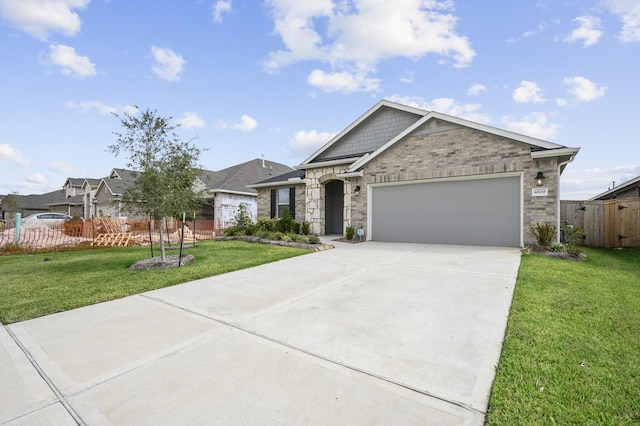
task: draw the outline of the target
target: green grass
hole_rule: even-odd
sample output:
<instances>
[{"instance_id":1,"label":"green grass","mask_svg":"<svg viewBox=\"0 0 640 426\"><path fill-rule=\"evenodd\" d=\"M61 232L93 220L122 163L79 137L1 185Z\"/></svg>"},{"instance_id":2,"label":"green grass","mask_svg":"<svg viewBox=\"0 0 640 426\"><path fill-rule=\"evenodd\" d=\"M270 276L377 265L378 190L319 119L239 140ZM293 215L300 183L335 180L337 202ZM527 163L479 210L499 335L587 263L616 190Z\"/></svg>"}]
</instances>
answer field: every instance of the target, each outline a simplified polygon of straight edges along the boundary
<instances>
[{"instance_id":1,"label":"green grass","mask_svg":"<svg viewBox=\"0 0 640 426\"><path fill-rule=\"evenodd\" d=\"M587 262L575 262L538 255L523 255L504 343L486 419L487 425L517 425L588 424L609 425L640 424L640 249L611 250L607 249L583 249L588 255Z\"/></svg>"},{"instance_id":2,"label":"green grass","mask_svg":"<svg viewBox=\"0 0 640 426\"><path fill-rule=\"evenodd\" d=\"M126 268L137 261L150 257L150 249L141 247L47 253L43 254L0 256L0 321L5 324L37 317L160 288L250 267L308 253L309 250L236 241L202 242L195 248L184 249L184 253L194 255L197 261L179 268L144 271L131 271ZM178 251L167 251L167 255L177 255Z\"/></svg>"}]
</instances>

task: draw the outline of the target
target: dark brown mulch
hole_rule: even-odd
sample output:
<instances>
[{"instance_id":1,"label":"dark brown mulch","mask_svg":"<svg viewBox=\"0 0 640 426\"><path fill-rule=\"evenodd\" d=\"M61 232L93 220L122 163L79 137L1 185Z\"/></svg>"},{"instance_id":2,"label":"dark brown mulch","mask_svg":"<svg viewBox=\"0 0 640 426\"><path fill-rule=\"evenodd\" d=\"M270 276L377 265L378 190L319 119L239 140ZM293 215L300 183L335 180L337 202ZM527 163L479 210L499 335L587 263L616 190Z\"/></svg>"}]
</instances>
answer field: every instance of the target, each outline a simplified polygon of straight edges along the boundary
<instances>
[{"instance_id":1,"label":"dark brown mulch","mask_svg":"<svg viewBox=\"0 0 640 426\"><path fill-rule=\"evenodd\" d=\"M301 243L290 241L280 241L264 239L256 236L225 236L216 239L219 241L238 240L255 243L276 245L290 247L307 249L313 251L322 251L335 248L333 245L327 244L313 244Z\"/></svg>"},{"instance_id":2,"label":"dark brown mulch","mask_svg":"<svg viewBox=\"0 0 640 426\"><path fill-rule=\"evenodd\" d=\"M526 248L521 251L526 254L531 253L552 257L568 260L577 261L581 262L586 260L586 254L582 253L555 252L550 251L540 246L534 245Z\"/></svg>"},{"instance_id":3,"label":"dark brown mulch","mask_svg":"<svg viewBox=\"0 0 640 426\"><path fill-rule=\"evenodd\" d=\"M344 237L340 237L340 238L333 239L332 241L336 241L345 243L356 244L361 242L365 242L365 240L361 240L358 238L354 238L350 240Z\"/></svg>"},{"instance_id":4,"label":"dark brown mulch","mask_svg":"<svg viewBox=\"0 0 640 426\"><path fill-rule=\"evenodd\" d=\"M128 268L130 270L148 270L159 269L172 268L185 265L193 262L196 260L194 256L189 254L183 254L181 260L179 255L166 256L165 259L167 259L163 262L160 257L154 257L142 260L135 263Z\"/></svg>"}]
</instances>

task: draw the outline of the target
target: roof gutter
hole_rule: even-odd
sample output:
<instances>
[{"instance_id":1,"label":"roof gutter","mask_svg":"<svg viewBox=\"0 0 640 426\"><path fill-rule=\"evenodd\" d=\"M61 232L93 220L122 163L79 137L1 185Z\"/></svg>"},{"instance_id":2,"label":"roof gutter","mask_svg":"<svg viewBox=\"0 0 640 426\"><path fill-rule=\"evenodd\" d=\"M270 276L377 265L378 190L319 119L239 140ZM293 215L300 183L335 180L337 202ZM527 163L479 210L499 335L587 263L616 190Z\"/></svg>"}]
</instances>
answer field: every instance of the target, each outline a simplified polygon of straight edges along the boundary
<instances>
[{"instance_id":1,"label":"roof gutter","mask_svg":"<svg viewBox=\"0 0 640 426\"><path fill-rule=\"evenodd\" d=\"M346 178L359 177L363 177L363 173L364 174L362 170L354 172L339 173L335 175L337 176L337 177L342 179Z\"/></svg>"},{"instance_id":2,"label":"roof gutter","mask_svg":"<svg viewBox=\"0 0 640 426\"><path fill-rule=\"evenodd\" d=\"M255 197L257 195L255 193L249 192L230 190L229 190L217 188L218 189L211 189L207 190L207 193L211 194L220 193L226 193L238 195L242 195L251 196Z\"/></svg>"},{"instance_id":3,"label":"roof gutter","mask_svg":"<svg viewBox=\"0 0 640 426\"><path fill-rule=\"evenodd\" d=\"M563 147L565 148L552 149L541 151L537 151L531 152L532 159L538 159L545 158L558 157L566 155L572 157L565 165L569 162L573 161L573 159L580 149L581 148L573 148Z\"/></svg>"},{"instance_id":4,"label":"roof gutter","mask_svg":"<svg viewBox=\"0 0 640 426\"><path fill-rule=\"evenodd\" d=\"M322 167L347 164L351 164L360 159L360 157L352 157L350 158L346 158L337 160L333 160L321 162L317 162L305 164L301 164L293 168L300 170Z\"/></svg>"},{"instance_id":5,"label":"roof gutter","mask_svg":"<svg viewBox=\"0 0 640 426\"><path fill-rule=\"evenodd\" d=\"M247 188L251 188L256 189L261 188L281 186L288 186L293 185L300 184L304 183L303 179L298 177L296 178L290 178L285 181L279 181L247 185Z\"/></svg>"}]
</instances>

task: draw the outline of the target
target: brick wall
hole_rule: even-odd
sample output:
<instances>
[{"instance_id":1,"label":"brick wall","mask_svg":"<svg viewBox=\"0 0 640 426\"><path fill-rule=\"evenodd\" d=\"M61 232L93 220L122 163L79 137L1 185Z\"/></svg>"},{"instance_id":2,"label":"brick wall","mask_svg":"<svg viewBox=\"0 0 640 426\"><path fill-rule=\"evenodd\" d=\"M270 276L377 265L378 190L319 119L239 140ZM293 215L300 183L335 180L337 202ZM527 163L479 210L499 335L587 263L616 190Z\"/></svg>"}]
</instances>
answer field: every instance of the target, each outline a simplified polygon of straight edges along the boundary
<instances>
[{"instance_id":1,"label":"brick wall","mask_svg":"<svg viewBox=\"0 0 640 426\"><path fill-rule=\"evenodd\" d=\"M365 166L364 175L360 184L361 190L358 195L352 195L352 223L355 227L366 225L367 219L367 184L481 175L519 172L523 173L523 198L524 202L523 223L524 243L528 244L535 242L529 232L529 226L538 222L557 224L558 189L557 158L533 160L528 145L472 129L462 127L454 128L447 123L437 122L435 128L428 123L421 130L433 132L417 136L409 137L397 143ZM534 179L538 171L543 171L546 178L544 184L549 190L549 195L545 197L532 197L532 189L535 185ZM441 127L443 131L433 130Z\"/></svg>"}]
</instances>

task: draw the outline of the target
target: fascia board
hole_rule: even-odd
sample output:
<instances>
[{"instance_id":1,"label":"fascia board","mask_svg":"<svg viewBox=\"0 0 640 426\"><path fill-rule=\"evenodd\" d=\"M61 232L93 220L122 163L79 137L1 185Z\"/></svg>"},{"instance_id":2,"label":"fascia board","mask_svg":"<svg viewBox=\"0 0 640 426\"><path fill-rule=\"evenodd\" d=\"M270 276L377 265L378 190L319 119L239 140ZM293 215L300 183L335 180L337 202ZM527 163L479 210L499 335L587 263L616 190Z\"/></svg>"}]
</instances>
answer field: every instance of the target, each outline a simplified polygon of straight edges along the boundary
<instances>
[{"instance_id":1,"label":"fascia board","mask_svg":"<svg viewBox=\"0 0 640 426\"><path fill-rule=\"evenodd\" d=\"M556 157L565 156L574 156L579 152L580 148L574 148L564 147L557 149L551 149L543 151L535 151L531 153L532 159L536 159Z\"/></svg>"}]
</instances>

